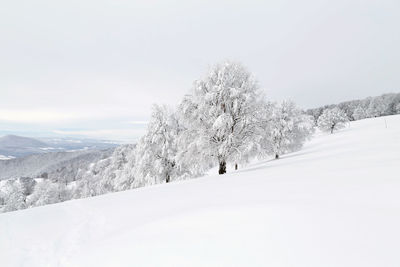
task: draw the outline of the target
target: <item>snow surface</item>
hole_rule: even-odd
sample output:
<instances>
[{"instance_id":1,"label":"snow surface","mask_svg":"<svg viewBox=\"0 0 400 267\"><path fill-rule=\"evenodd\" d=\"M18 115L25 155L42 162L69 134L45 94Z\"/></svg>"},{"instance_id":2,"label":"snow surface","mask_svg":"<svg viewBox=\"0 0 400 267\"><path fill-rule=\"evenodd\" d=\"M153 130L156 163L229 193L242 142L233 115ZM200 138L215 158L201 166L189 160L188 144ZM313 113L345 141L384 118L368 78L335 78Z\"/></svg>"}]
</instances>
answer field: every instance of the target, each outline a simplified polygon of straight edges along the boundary
<instances>
[{"instance_id":1,"label":"snow surface","mask_svg":"<svg viewBox=\"0 0 400 267\"><path fill-rule=\"evenodd\" d=\"M307 267L320 266L400 266L400 115L352 122L348 128L333 134L320 133L299 152L284 155L281 159L259 162L241 170L221 176L209 176L198 179L150 187L8 213L0 214L0 266L302 266Z\"/></svg>"}]
</instances>

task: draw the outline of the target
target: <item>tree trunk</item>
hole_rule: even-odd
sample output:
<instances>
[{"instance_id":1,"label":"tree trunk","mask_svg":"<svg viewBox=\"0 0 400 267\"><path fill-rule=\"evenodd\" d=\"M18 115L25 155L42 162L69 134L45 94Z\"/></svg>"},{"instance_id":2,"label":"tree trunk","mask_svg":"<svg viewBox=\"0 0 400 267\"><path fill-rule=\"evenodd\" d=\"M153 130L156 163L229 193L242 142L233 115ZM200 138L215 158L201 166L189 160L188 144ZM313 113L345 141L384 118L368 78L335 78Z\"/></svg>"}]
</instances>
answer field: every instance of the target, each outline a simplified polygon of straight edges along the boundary
<instances>
[{"instance_id":1,"label":"tree trunk","mask_svg":"<svg viewBox=\"0 0 400 267\"><path fill-rule=\"evenodd\" d=\"M166 177L166 183L169 183L170 181L170 177L169 173Z\"/></svg>"},{"instance_id":2,"label":"tree trunk","mask_svg":"<svg viewBox=\"0 0 400 267\"><path fill-rule=\"evenodd\" d=\"M238 170L238 165L239 164L235 163L235 170Z\"/></svg>"},{"instance_id":3,"label":"tree trunk","mask_svg":"<svg viewBox=\"0 0 400 267\"><path fill-rule=\"evenodd\" d=\"M276 153L275 155L275 159L279 159L279 154Z\"/></svg>"},{"instance_id":4,"label":"tree trunk","mask_svg":"<svg viewBox=\"0 0 400 267\"><path fill-rule=\"evenodd\" d=\"M226 172L226 163L225 161L221 161L219 164L219 172L220 176L221 174L225 174Z\"/></svg>"}]
</instances>

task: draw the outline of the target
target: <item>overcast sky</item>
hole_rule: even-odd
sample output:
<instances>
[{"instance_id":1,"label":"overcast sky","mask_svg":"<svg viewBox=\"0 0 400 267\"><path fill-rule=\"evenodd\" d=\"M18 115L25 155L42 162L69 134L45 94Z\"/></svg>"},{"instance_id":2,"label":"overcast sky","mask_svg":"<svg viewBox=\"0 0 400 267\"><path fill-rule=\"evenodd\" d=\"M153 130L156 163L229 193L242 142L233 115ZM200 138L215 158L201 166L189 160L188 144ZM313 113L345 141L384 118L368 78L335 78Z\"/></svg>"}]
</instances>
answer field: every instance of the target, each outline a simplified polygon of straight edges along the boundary
<instances>
[{"instance_id":1,"label":"overcast sky","mask_svg":"<svg viewBox=\"0 0 400 267\"><path fill-rule=\"evenodd\" d=\"M65 135L128 140L133 140L142 134L153 103L176 104L191 87L194 80L202 76L209 66L224 59L240 60L256 76L271 100L291 99L306 108L400 90L400 0L290 1L201 1L65 0L13 0L0 3L0 134L11 133L45 135Z\"/></svg>"}]
</instances>

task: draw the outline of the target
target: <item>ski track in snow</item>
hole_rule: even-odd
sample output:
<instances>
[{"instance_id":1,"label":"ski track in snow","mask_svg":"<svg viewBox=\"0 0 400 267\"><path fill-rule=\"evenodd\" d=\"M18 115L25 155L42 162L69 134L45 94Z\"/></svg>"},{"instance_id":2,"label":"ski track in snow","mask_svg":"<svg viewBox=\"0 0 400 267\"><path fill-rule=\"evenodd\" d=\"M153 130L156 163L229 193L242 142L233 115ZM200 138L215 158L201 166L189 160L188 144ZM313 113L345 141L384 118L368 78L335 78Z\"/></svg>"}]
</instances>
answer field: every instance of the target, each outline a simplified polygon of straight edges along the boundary
<instances>
[{"instance_id":1,"label":"ski track in snow","mask_svg":"<svg viewBox=\"0 0 400 267\"><path fill-rule=\"evenodd\" d=\"M212 175L197 179L154 186L13 212L0 214L0 266L205 266L352 266L400 266L400 174L400 115L352 122L349 127L333 134L319 133L300 151L282 156L280 160L266 160L252 164L236 172L232 172L222 176Z\"/></svg>"}]
</instances>

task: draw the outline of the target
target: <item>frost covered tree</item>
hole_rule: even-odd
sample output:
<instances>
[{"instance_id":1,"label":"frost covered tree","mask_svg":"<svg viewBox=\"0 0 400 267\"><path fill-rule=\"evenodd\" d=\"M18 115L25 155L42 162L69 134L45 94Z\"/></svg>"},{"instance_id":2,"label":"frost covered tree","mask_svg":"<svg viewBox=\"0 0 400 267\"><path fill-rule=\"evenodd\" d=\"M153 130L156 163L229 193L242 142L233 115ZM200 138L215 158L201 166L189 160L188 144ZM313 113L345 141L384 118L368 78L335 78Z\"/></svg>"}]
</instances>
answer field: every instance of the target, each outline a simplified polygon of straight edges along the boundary
<instances>
[{"instance_id":1,"label":"frost covered tree","mask_svg":"<svg viewBox=\"0 0 400 267\"><path fill-rule=\"evenodd\" d=\"M160 183L164 181L167 183L181 175L183 171L177 164L176 158L178 153L178 145L179 135L182 131L176 113L166 106L162 106L154 105L150 121L145 135L140 140L137 146L136 167L138 179L141 179L142 184L155 183Z\"/></svg>"},{"instance_id":2,"label":"frost covered tree","mask_svg":"<svg viewBox=\"0 0 400 267\"><path fill-rule=\"evenodd\" d=\"M399 114L400 112L400 93L396 94L391 94L388 100L388 104L387 113L389 115Z\"/></svg>"},{"instance_id":3,"label":"frost covered tree","mask_svg":"<svg viewBox=\"0 0 400 267\"><path fill-rule=\"evenodd\" d=\"M307 110L307 112L306 113L311 116L312 116L314 121L314 125L317 125L317 123L319 116L323 113L324 109L323 107L320 107L316 108Z\"/></svg>"},{"instance_id":4,"label":"frost covered tree","mask_svg":"<svg viewBox=\"0 0 400 267\"><path fill-rule=\"evenodd\" d=\"M64 199L64 191L64 187L60 188L58 183L51 182L50 180L46 179L42 179L41 181L37 183L32 194L29 197L27 203L30 206L41 206L43 205L56 203L67 200L68 199ZM65 185L62 182L61 185Z\"/></svg>"},{"instance_id":5,"label":"frost covered tree","mask_svg":"<svg viewBox=\"0 0 400 267\"><path fill-rule=\"evenodd\" d=\"M15 180L13 179L7 180L0 190L1 191L3 206L2 211L4 212L28 208L31 207L60 202L71 198L66 195L66 189L64 184L54 183L47 179L40 179L40 183L33 179L28 177L24 177Z\"/></svg>"},{"instance_id":6,"label":"frost covered tree","mask_svg":"<svg viewBox=\"0 0 400 267\"><path fill-rule=\"evenodd\" d=\"M258 84L251 74L245 67L238 63L226 61L222 63L215 65L207 75L203 79L196 81L191 94L186 96L181 105L180 108L187 124L188 130L192 132L193 139L189 146L195 147L201 154L201 156L209 161L218 162L220 175L226 173L227 161L235 161L250 143L255 131L255 115L261 96Z\"/></svg>"},{"instance_id":7,"label":"frost covered tree","mask_svg":"<svg viewBox=\"0 0 400 267\"><path fill-rule=\"evenodd\" d=\"M378 117L384 115L385 112L387 108L387 106L384 101L383 97L374 97L370 102L367 111L368 117Z\"/></svg>"},{"instance_id":8,"label":"frost covered tree","mask_svg":"<svg viewBox=\"0 0 400 267\"><path fill-rule=\"evenodd\" d=\"M136 145L128 144L116 148L110 159L110 164L108 168L107 167L103 173L102 184L109 185L111 191L117 191L126 190L133 187L135 179L134 172L134 165L136 154Z\"/></svg>"},{"instance_id":9,"label":"frost covered tree","mask_svg":"<svg viewBox=\"0 0 400 267\"><path fill-rule=\"evenodd\" d=\"M3 206L2 211L5 212L17 210L26 208L26 196L24 193L24 189L20 182L17 180L7 180L1 189L2 193Z\"/></svg>"},{"instance_id":10,"label":"frost covered tree","mask_svg":"<svg viewBox=\"0 0 400 267\"><path fill-rule=\"evenodd\" d=\"M394 108L394 110L395 114L400 114L400 103L398 103Z\"/></svg>"},{"instance_id":11,"label":"frost covered tree","mask_svg":"<svg viewBox=\"0 0 400 267\"><path fill-rule=\"evenodd\" d=\"M345 113L340 109L336 107L333 107L335 108L325 110L318 120L318 127L323 131L328 131L332 133L336 130L338 130L344 128L346 123L348 122L348 119Z\"/></svg>"},{"instance_id":12,"label":"frost covered tree","mask_svg":"<svg viewBox=\"0 0 400 267\"><path fill-rule=\"evenodd\" d=\"M354 110L353 115L354 120L359 120L364 119L368 117L367 114L366 110L361 106L359 106Z\"/></svg>"},{"instance_id":13,"label":"frost covered tree","mask_svg":"<svg viewBox=\"0 0 400 267\"><path fill-rule=\"evenodd\" d=\"M262 124L262 134L263 138L261 139L262 149L264 153L273 155L277 159L283 154L300 149L304 143L311 135L313 133L314 125L313 119L311 116L304 114L302 110L297 107L292 101L283 101L281 104L269 103L267 108L264 109L264 119L261 120Z\"/></svg>"},{"instance_id":14,"label":"frost covered tree","mask_svg":"<svg viewBox=\"0 0 400 267\"><path fill-rule=\"evenodd\" d=\"M134 173L135 149L135 145L128 144L126 145L122 145L116 148L110 157L98 161L90 164L87 170L82 171L84 172L78 174L78 178L77 185L74 190L74 198L86 197L109 193L128 189L133 187L134 181Z\"/></svg>"},{"instance_id":15,"label":"frost covered tree","mask_svg":"<svg viewBox=\"0 0 400 267\"><path fill-rule=\"evenodd\" d=\"M0 186L0 211L1 213L5 204L6 198L7 197L5 193L5 192L2 191Z\"/></svg>"}]
</instances>

